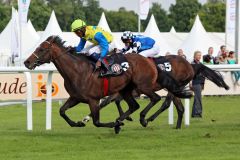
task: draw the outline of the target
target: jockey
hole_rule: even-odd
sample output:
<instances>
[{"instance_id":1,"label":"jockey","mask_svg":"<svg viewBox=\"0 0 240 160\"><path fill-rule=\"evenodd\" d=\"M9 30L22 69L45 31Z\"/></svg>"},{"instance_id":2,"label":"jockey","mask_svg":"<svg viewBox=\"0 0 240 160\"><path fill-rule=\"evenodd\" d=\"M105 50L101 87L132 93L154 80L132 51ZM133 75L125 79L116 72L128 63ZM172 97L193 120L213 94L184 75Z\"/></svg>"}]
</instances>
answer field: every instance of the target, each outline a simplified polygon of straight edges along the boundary
<instances>
[{"instance_id":1,"label":"jockey","mask_svg":"<svg viewBox=\"0 0 240 160\"><path fill-rule=\"evenodd\" d=\"M138 35L134 36L131 32L132 31L125 31L121 37L122 42L126 45L125 46L122 50L122 53L127 53L131 48L132 50L132 52L137 53L145 57L154 57L159 54L160 50L159 46L155 43L155 40L149 37L141 36L143 35Z\"/></svg>"},{"instance_id":2,"label":"jockey","mask_svg":"<svg viewBox=\"0 0 240 160\"><path fill-rule=\"evenodd\" d=\"M103 76L109 75L113 74L105 58L110 50L112 50L113 46L112 42L113 40L113 36L108 32L97 26L87 26L85 22L80 19L76 19L71 25L71 29L79 38L80 36L80 42L77 47L75 47L76 52L78 53L80 52L89 56L96 62L96 66L98 69L101 65L101 63L106 67L107 71ZM94 44L84 49L86 42L86 41L93 43Z\"/></svg>"}]
</instances>

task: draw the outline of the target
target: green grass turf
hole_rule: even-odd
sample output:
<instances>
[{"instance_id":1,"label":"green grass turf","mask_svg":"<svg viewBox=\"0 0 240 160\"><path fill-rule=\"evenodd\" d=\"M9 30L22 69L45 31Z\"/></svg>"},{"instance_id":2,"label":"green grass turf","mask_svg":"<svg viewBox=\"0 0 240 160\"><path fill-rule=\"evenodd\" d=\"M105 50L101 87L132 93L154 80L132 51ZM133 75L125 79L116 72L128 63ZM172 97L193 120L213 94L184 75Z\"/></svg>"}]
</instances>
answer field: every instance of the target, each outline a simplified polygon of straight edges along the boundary
<instances>
[{"instance_id":1,"label":"green grass turf","mask_svg":"<svg viewBox=\"0 0 240 160\"><path fill-rule=\"evenodd\" d=\"M33 131L26 131L26 106L18 105L7 107L0 107L0 160L79 160L83 159L104 160L109 159L114 160L118 159L122 160L127 159L139 160L158 159L171 160L169 159L192 160L235 160L240 159L240 96L228 96L224 97L203 97L203 119L191 119L190 127L183 126L181 130L175 130L173 126L168 125L168 112L165 112L146 128L141 127L139 123L139 111L133 114L134 122L126 122L119 135L115 135L113 129L105 128L96 128L90 121L85 128L71 128L59 115L59 104L55 102L53 105L53 114L52 131L45 131L45 103L34 103L33 108ZM67 113L74 121L80 120L89 112L88 105L81 104L76 107L69 110ZM104 122L113 121L117 116L117 109L113 105L101 111L101 120ZM148 100L137 100L142 105L141 109L147 104ZM160 103L153 108L156 110ZM174 119L176 122L176 111Z\"/></svg>"}]
</instances>

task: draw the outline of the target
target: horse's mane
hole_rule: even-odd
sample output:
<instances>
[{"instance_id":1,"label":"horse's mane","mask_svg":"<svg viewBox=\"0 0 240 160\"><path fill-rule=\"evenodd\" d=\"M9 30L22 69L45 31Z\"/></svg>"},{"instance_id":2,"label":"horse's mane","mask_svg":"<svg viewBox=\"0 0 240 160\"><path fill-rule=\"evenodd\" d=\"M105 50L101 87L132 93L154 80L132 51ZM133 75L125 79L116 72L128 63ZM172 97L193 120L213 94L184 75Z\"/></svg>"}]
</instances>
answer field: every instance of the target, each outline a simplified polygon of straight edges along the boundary
<instances>
[{"instance_id":1,"label":"horse's mane","mask_svg":"<svg viewBox=\"0 0 240 160\"><path fill-rule=\"evenodd\" d=\"M90 63L92 63L92 62L89 57L84 54L78 53L80 54L75 53L71 53L66 50L68 50L68 46L64 45L66 41L62 40L63 39L58 36L52 36L48 37L47 41L51 41L52 39L52 43L56 44L57 46L67 51L66 54L72 55L70 56L74 58L79 58L83 61Z\"/></svg>"}]
</instances>

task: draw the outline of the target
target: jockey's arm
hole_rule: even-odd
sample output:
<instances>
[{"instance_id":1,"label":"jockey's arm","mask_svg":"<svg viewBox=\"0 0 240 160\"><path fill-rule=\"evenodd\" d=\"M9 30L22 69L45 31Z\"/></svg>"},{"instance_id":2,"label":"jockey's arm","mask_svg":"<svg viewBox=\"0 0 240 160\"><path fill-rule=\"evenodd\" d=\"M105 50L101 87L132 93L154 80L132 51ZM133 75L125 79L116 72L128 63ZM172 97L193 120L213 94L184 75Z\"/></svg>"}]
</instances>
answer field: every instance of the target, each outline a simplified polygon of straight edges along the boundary
<instances>
[{"instance_id":1,"label":"jockey's arm","mask_svg":"<svg viewBox=\"0 0 240 160\"><path fill-rule=\"evenodd\" d=\"M81 52L81 51L84 47L86 43L86 40L82 38L81 39L77 47L76 46L76 50L77 54L79 52Z\"/></svg>"},{"instance_id":2,"label":"jockey's arm","mask_svg":"<svg viewBox=\"0 0 240 160\"><path fill-rule=\"evenodd\" d=\"M130 47L125 45L125 46L126 47L122 48L121 53L125 54L130 48Z\"/></svg>"},{"instance_id":3,"label":"jockey's arm","mask_svg":"<svg viewBox=\"0 0 240 160\"><path fill-rule=\"evenodd\" d=\"M100 59L101 60L107 55L109 48L108 42L104 35L100 32L98 32L94 37L95 40L97 41L101 48L101 52L99 60Z\"/></svg>"},{"instance_id":4,"label":"jockey's arm","mask_svg":"<svg viewBox=\"0 0 240 160\"><path fill-rule=\"evenodd\" d=\"M133 43L133 52L139 53L138 52L141 47L141 43L138 41L137 41Z\"/></svg>"}]
</instances>

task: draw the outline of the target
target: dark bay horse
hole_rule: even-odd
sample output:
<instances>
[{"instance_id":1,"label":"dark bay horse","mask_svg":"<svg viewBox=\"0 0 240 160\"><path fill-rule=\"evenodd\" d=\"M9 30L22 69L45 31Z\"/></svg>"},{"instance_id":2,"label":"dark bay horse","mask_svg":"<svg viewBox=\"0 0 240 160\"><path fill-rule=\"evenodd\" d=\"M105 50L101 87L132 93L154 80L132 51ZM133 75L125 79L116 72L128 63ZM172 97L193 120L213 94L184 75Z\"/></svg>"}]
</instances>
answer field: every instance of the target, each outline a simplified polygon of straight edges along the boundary
<instances>
[{"instance_id":1,"label":"dark bay horse","mask_svg":"<svg viewBox=\"0 0 240 160\"><path fill-rule=\"evenodd\" d=\"M46 41L42 42L23 64L29 69L35 69L35 67L47 63L53 62L59 72L64 80L64 87L70 96L63 106L60 109L60 114L71 127L84 127L85 125L82 121L76 122L73 121L64 113L69 109L81 102L89 104L90 109L93 120L93 124L98 127L105 127L114 128L117 134L120 130L120 126L123 125L122 120L139 108L139 105L132 95L132 91L136 89L148 96L150 98L150 102L146 108L150 108L158 102L162 98L153 91L156 86L157 72L155 65L145 58L136 54L131 54L125 55L130 67L121 76L115 77L110 77L109 80L108 95L111 95L115 93L119 93L127 103L130 108L114 122L105 123L101 123L99 119L99 100L104 96L103 79L98 77L99 71L94 72L94 66L90 62L85 55L75 56L69 53L64 45L64 42L58 36L49 36Z\"/></svg>"},{"instance_id":2,"label":"dark bay horse","mask_svg":"<svg viewBox=\"0 0 240 160\"><path fill-rule=\"evenodd\" d=\"M189 64L184 66L187 67L191 66L191 69L188 68L186 72L182 66L180 65L176 65L179 63L183 63L177 58L178 56L181 60L183 58L179 56L168 55L170 56L166 56L166 57L169 61L172 67L172 71L174 71L172 74L173 76L180 85L178 87L180 88L185 86L189 81L193 79L196 75L201 74L208 79L214 83L218 86L226 89L228 91L229 87L224 81L221 75L213 70L202 64ZM168 108L169 108L171 101L173 101L173 102L176 107L178 115L178 118L176 128L181 128L182 121L184 110L184 108L180 98L170 92L168 92L168 93L165 100L160 108L152 115L148 118L146 119L145 123L141 123L144 127L147 126L148 122L153 121L157 116ZM124 113L121 107L120 102L122 101L122 97L118 94L115 94L115 95L108 97L103 101L99 104L102 109L110 103L114 101L117 106L120 115ZM164 79L162 79L166 73L159 71L159 77L158 79L159 83L164 83L160 81L167 81ZM169 81L165 83L165 88L170 88L173 84ZM135 92L132 94L136 97L140 95L140 93ZM160 90L159 86L154 90ZM131 117L128 117L129 120L132 120ZM177 86L175 84L172 88ZM88 119L84 119L82 120L86 120ZM176 93L176 88L175 91Z\"/></svg>"}]
</instances>

